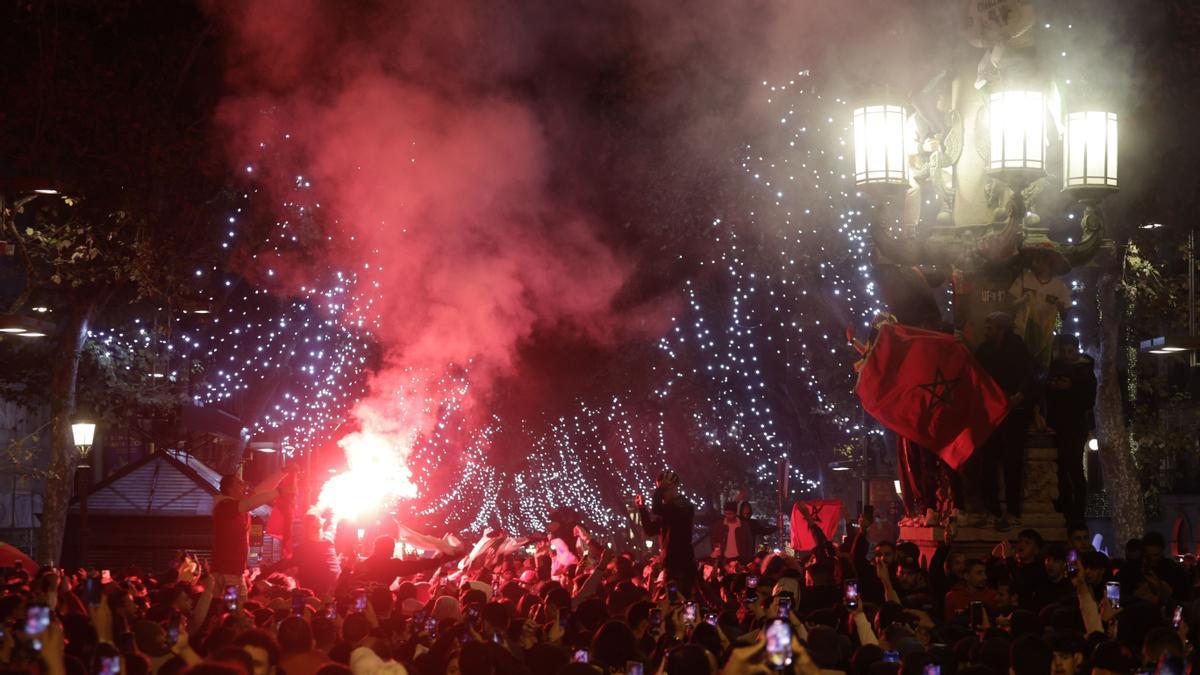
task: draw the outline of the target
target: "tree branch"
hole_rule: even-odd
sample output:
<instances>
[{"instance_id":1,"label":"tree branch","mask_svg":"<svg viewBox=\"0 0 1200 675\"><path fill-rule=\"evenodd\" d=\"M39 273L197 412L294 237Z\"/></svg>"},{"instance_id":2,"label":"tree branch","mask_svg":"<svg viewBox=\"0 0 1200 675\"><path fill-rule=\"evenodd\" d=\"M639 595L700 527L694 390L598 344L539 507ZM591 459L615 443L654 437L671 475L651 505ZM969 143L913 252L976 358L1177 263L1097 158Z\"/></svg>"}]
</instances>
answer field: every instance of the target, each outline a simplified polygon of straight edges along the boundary
<instances>
[{"instance_id":1,"label":"tree branch","mask_svg":"<svg viewBox=\"0 0 1200 675\"><path fill-rule=\"evenodd\" d=\"M7 313L12 314L17 313L31 297L36 286L36 278L35 267L23 237L20 233L13 219L5 218L5 223L14 238L16 248L25 266L25 287L9 306ZM0 210L4 205L0 200ZM18 202L16 206L20 206L24 202Z\"/></svg>"}]
</instances>

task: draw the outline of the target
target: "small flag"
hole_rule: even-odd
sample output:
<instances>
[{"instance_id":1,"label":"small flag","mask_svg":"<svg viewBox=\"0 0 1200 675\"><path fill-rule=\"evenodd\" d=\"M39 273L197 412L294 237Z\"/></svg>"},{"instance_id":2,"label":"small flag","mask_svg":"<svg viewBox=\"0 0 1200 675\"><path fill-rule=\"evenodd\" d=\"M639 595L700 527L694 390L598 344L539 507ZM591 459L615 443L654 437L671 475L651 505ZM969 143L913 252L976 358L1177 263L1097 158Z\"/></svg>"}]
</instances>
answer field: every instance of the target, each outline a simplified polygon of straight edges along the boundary
<instances>
[{"instance_id":1,"label":"small flag","mask_svg":"<svg viewBox=\"0 0 1200 675\"><path fill-rule=\"evenodd\" d=\"M806 551L815 549L818 544L803 513L805 509L817 524L827 540L832 540L842 518L843 504L842 500L811 500L794 504L791 516L791 540L792 548L797 551Z\"/></svg>"}]
</instances>

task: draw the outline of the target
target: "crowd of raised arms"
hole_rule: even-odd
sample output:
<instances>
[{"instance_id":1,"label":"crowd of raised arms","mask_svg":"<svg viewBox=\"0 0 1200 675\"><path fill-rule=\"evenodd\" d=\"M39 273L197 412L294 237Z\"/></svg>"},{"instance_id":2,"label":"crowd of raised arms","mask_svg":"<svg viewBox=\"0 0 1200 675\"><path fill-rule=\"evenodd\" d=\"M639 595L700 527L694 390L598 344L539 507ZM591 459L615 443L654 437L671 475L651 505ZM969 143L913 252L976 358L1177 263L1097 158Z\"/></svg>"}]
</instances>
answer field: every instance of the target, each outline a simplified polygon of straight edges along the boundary
<instances>
[{"instance_id":1,"label":"crowd of raised arms","mask_svg":"<svg viewBox=\"0 0 1200 675\"><path fill-rule=\"evenodd\" d=\"M601 673L685 675L767 673L879 675L1101 675L1156 672L1184 675L1193 664L1195 559L1167 556L1157 533L1127 543L1123 560L1092 550L1085 530L1073 530L1066 545L1046 542L1028 529L981 559L964 556L950 536L926 561L913 544L867 540L873 522L862 516L839 547L809 520L817 548L795 556L743 543L738 557L691 557L691 508L678 494L675 476L665 472L649 506L640 503L645 529L661 537L657 555L615 554L602 538L576 528L573 535L517 540L498 532L473 550L406 559L395 558L396 540L381 536L367 557L338 555L315 515L303 518L303 537L289 557L265 568L245 570L237 577L211 569L185 553L167 570L9 569L0 603L0 660L5 671L62 674L256 675Z\"/></svg>"}]
</instances>

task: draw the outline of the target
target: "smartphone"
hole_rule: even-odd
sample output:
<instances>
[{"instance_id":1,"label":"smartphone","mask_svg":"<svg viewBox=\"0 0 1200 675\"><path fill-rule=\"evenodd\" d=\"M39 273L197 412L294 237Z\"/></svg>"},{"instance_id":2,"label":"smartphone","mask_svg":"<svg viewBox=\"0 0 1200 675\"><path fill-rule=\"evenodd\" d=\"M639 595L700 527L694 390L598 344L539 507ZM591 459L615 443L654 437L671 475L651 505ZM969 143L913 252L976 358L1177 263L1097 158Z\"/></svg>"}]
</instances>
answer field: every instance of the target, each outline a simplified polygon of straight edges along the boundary
<instances>
[{"instance_id":1,"label":"smartphone","mask_svg":"<svg viewBox=\"0 0 1200 675\"><path fill-rule=\"evenodd\" d=\"M225 589L223 597L227 607L228 611L237 611L239 606L239 592L236 586L228 585Z\"/></svg>"},{"instance_id":2,"label":"smartphone","mask_svg":"<svg viewBox=\"0 0 1200 675\"><path fill-rule=\"evenodd\" d=\"M169 646L173 646L178 642L180 635L180 620L176 617L169 622L167 629L167 640Z\"/></svg>"},{"instance_id":3,"label":"smartphone","mask_svg":"<svg viewBox=\"0 0 1200 675\"><path fill-rule=\"evenodd\" d=\"M780 592L778 600L778 618L783 619L787 619L792 608L793 597L790 592Z\"/></svg>"},{"instance_id":4,"label":"smartphone","mask_svg":"<svg viewBox=\"0 0 1200 675\"><path fill-rule=\"evenodd\" d=\"M627 661L625 675L644 675L644 664L636 661Z\"/></svg>"},{"instance_id":5,"label":"smartphone","mask_svg":"<svg viewBox=\"0 0 1200 675\"><path fill-rule=\"evenodd\" d=\"M978 601L974 601L970 603L969 612L969 617L970 627L977 631L982 629L984 622L984 606L982 602Z\"/></svg>"},{"instance_id":6,"label":"smartphone","mask_svg":"<svg viewBox=\"0 0 1200 675\"><path fill-rule=\"evenodd\" d=\"M718 625L718 619L717 614L709 612L705 614L705 622L714 627Z\"/></svg>"},{"instance_id":7,"label":"smartphone","mask_svg":"<svg viewBox=\"0 0 1200 675\"><path fill-rule=\"evenodd\" d=\"M849 580L845 582L844 597L846 607L851 610L857 610L859 607L859 594L857 580Z\"/></svg>"},{"instance_id":8,"label":"smartphone","mask_svg":"<svg viewBox=\"0 0 1200 675\"><path fill-rule=\"evenodd\" d=\"M40 638L41 634L49 627L51 619L51 611L48 605L41 603L31 603L27 608L25 631L30 638L30 643L33 649L37 651L41 651L42 645Z\"/></svg>"},{"instance_id":9,"label":"smartphone","mask_svg":"<svg viewBox=\"0 0 1200 675\"><path fill-rule=\"evenodd\" d=\"M1067 552L1066 559L1066 574L1068 578L1075 578L1078 573L1078 552L1074 549L1072 549Z\"/></svg>"},{"instance_id":10,"label":"smartphone","mask_svg":"<svg viewBox=\"0 0 1200 675\"><path fill-rule=\"evenodd\" d=\"M1175 608L1172 621L1173 629L1178 630L1179 629L1183 620L1183 608L1181 605L1177 605Z\"/></svg>"},{"instance_id":11,"label":"smartphone","mask_svg":"<svg viewBox=\"0 0 1200 675\"><path fill-rule=\"evenodd\" d=\"M335 602L326 602L324 608L324 614L326 619L333 621L337 620L337 607Z\"/></svg>"},{"instance_id":12,"label":"smartphone","mask_svg":"<svg viewBox=\"0 0 1200 675\"><path fill-rule=\"evenodd\" d=\"M649 619L651 626L657 627L662 625L663 615L661 608L653 608L650 612Z\"/></svg>"},{"instance_id":13,"label":"smartphone","mask_svg":"<svg viewBox=\"0 0 1200 675\"><path fill-rule=\"evenodd\" d=\"M678 591L676 583L672 581L668 585L668 599L673 602L676 595L677 595Z\"/></svg>"},{"instance_id":14,"label":"smartphone","mask_svg":"<svg viewBox=\"0 0 1200 675\"><path fill-rule=\"evenodd\" d=\"M688 625L695 625L697 618L697 604L694 602L689 602L685 604L682 616L684 623Z\"/></svg>"},{"instance_id":15,"label":"smartphone","mask_svg":"<svg viewBox=\"0 0 1200 675\"><path fill-rule=\"evenodd\" d=\"M579 649L574 652L572 659L572 663L589 663L589 651L586 649Z\"/></svg>"},{"instance_id":16,"label":"smartphone","mask_svg":"<svg viewBox=\"0 0 1200 675\"><path fill-rule=\"evenodd\" d=\"M305 605L305 597L299 593L294 593L292 600L292 614L299 617L304 617Z\"/></svg>"},{"instance_id":17,"label":"smartphone","mask_svg":"<svg viewBox=\"0 0 1200 675\"><path fill-rule=\"evenodd\" d=\"M90 576L85 579L84 593L87 605L94 608L99 606L101 601L101 582L99 578Z\"/></svg>"},{"instance_id":18,"label":"smartphone","mask_svg":"<svg viewBox=\"0 0 1200 675\"><path fill-rule=\"evenodd\" d=\"M935 663L925 664L923 671L924 675L941 675L940 665Z\"/></svg>"},{"instance_id":19,"label":"smartphone","mask_svg":"<svg viewBox=\"0 0 1200 675\"><path fill-rule=\"evenodd\" d=\"M125 631L115 636L115 645L121 653L131 653L137 651L135 640L131 631Z\"/></svg>"},{"instance_id":20,"label":"smartphone","mask_svg":"<svg viewBox=\"0 0 1200 675\"><path fill-rule=\"evenodd\" d=\"M790 623L784 619L775 619L766 627L766 648L768 664L775 670L782 670L792 664L792 631Z\"/></svg>"},{"instance_id":21,"label":"smartphone","mask_svg":"<svg viewBox=\"0 0 1200 675\"><path fill-rule=\"evenodd\" d=\"M1120 599L1121 595L1119 582L1112 581L1106 584L1106 596L1112 609L1120 609Z\"/></svg>"},{"instance_id":22,"label":"smartphone","mask_svg":"<svg viewBox=\"0 0 1200 675\"><path fill-rule=\"evenodd\" d=\"M121 656L113 656L109 657L100 657L100 675L120 675L121 671Z\"/></svg>"},{"instance_id":23,"label":"smartphone","mask_svg":"<svg viewBox=\"0 0 1200 675\"><path fill-rule=\"evenodd\" d=\"M359 589L355 591L354 602L355 612L361 613L365 612L367 605L367 593L365 589Z\"/></svg>"},{"instance_id":24,"label":"smartphone","mask_svg":"<svg viewBox=\"0 0 1200 675\"><path fill-rule=\"evenodd\" d=\"M49 627L51 619L51 611L48 605L44 603L30 603L27 608L25 628L25 633L31 637L40 635Z\"/></svg>"},{"instance_id":25,"label":"smartphone","mask_svg":"<svg viewBox=\"0 0 1200 675\"><path fill-rule=\"evenodd\" d=\"M884 651L883 654L883 661L889 663L901 663L901 659L899 651Z\"/></svg>"},{"instance_id":26,"label":"smartphone","mask_svg":"<svg viewBox=\"0 0 1200 675\"><path fill-rule=\"evenodd\" d=\"M745 583L747 589L757 589L759 581L759 578L755 575L747 575Z\"/></svg>"},{"instance_id":27,"label":"smartphone","mask_svg":"<svg viewBox=\"0 0 1200 675\"><path fill-rule=\"evenodd\" d=\"M426 631L431 637L436 637L437 630L438 626L438 620L434 617L430 617L426 619L424 626Z\"/></svg>"},{"instance_id":28,"label":"smartphone","mask_svg":"<svg viewBox=\"0 0 1200 675\"><path fill-rule=\"evenodd\" d=\"M478 606L473 605L468 607L467 612L467 617L469 621L472 625L478 625L480 617L480 611Z\"/></svg>"}]
</instances>

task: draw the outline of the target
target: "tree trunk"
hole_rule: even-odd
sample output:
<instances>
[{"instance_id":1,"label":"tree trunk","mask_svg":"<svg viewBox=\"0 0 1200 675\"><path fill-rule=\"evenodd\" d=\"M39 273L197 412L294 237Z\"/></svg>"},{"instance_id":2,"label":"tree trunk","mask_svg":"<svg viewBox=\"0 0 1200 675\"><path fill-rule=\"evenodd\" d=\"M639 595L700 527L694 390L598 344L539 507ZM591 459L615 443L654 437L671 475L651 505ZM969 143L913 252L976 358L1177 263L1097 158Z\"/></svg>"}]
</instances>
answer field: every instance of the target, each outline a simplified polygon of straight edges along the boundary
<instances>
[{"instance_id":1,"label":"tree trunk","mask_svg":"<svg viewBox=\"0 0 1200 675\"><path fill-rule=\"evenodd\" d=\"M1129 433L1124 416L1122 384L1118 371L1118 360L1121 349L1121 328L1124 309L1122 301L1120 259L1109 263L1110 268L1101 274L1098 284L1098 306L1100 314L1100 358L1098 378L1097 427L1100 457L1105 485L1111 500L1112 521L1117 540L1109 545L1111 555L1122 555L1125 542L1143 535L1145 527L1145 513L1140 480L1132 453Z\"/></svg>"},{"instance_id":2,"label":"tree trunk","mask_svg":"<svg viewBox=\"0 0 1200 675\"><path fill-rule=\"evenodd\" d=\"M82 350L91 320L100 303L95 297L71 302L69 312L54 349L49 396L51 417L50 438L50 457L37 550L38 563L59 565L61 557L66 522L74 475L79 459L74 443L71 427L75 406L77 376Z\"/></svg>"}]
</instances>

